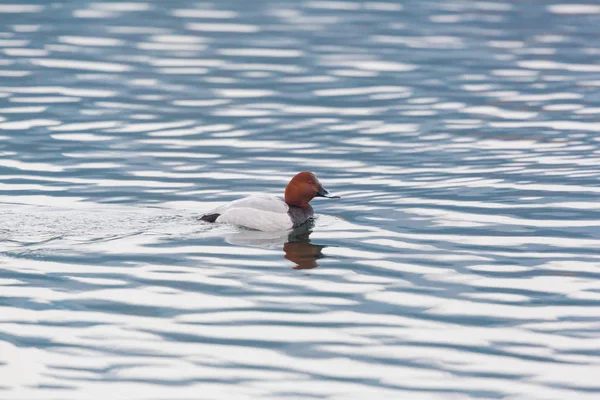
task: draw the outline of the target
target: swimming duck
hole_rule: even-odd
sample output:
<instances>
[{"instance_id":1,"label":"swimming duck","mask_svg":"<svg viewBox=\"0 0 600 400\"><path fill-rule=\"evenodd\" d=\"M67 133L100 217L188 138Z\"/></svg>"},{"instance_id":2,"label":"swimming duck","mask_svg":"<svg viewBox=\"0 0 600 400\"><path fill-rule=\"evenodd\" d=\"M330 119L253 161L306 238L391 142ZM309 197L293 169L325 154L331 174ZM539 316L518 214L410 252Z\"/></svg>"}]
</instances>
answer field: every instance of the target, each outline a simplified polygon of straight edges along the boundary
<instances>
[{"instance_id":1,"label":"swimming duck","mask_svg":"<svg viewBox=\"0 0 600 400\"><path fill-rule=\"evenodd\" d=\"M275 195L261 194L252 195L229 203L201 216L200 220L211 223L225 223L262 231L282 231L297 227L305 223L313 217L314 213L309 202L315 197L340 198L328 192L312 172L303 171L295 175L288 184L284 193L284 198Z\"/></svg>"}]
</instances>

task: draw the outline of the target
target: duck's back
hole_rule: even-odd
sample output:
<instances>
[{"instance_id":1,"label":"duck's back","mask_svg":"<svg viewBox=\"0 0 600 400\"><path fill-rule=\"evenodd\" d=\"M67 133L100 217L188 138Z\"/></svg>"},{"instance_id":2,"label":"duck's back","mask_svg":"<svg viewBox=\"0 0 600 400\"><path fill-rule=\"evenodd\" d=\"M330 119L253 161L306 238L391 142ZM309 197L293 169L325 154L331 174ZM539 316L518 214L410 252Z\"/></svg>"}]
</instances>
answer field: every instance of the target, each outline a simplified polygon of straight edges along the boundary
<instances>
[{"instance_id":1,"label":"duck's back","mask_svg":"<svg viewBox=\"0 0 600 400\"><path fill-rule=\"evenodd\" d=\"M265 194L256 194L232 202L218 208L204 215L201 219L205 221L230 224L263 231L277 231L291 229L294 225L289 213L289 206L285 203L283 199L277 196Z\"/></svg>"}]
</instances>

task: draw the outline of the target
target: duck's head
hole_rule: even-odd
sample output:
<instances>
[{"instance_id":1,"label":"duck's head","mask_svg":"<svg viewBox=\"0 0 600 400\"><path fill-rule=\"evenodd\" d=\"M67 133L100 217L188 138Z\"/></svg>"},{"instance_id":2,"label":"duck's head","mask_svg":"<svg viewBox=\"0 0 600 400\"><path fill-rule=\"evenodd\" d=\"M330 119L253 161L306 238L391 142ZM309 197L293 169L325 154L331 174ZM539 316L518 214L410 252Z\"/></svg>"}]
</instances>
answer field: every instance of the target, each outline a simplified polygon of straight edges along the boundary
<instances>
[{"instance_id":1,"label":"duck's head","mask_svg":"<svg viewBox=\"0 0 600 400\"><path fill-rule=\"evenodd\" d=\"M339 196L335 196L328 192L322 185L317 178L314 173L305 171L299 173L292 178L285 190L285 201L289 206L306 207L314 197L340 198Z\"/></svg>"}]
</instances>

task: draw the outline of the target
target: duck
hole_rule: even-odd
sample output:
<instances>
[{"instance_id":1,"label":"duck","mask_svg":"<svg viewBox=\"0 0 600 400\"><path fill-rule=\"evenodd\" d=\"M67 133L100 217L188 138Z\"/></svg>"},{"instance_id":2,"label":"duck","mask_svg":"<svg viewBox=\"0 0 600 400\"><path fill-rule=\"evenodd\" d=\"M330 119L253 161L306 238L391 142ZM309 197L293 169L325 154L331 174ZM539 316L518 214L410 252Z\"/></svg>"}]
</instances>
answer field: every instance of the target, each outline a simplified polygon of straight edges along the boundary
<instances>
[{"instance_id":1,"label":"duck","mask_svg":"<svg viewBox=\"0 0 600 400\"><path fill-rule=\"evenodd\" d=\"M340 198L340 196L334 195L324 188L314 173L307 171L303 171L296 174L289 182L284 191L284 197L262 193L252 195L229 203L215 209L201 216L200 220L207 223L228 224L255 230L269 232L284 231L299 227L314 218L314 212L310 202L314 197L335 198Z\"/></svg>"}]
</instances>

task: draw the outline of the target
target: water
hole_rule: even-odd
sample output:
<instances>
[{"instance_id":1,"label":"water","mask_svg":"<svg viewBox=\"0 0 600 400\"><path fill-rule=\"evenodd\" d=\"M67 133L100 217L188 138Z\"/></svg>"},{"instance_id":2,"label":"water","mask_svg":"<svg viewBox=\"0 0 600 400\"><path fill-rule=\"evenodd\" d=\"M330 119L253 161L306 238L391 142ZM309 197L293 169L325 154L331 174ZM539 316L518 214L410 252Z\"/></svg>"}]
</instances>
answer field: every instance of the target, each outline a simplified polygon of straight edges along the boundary
<instances>
[{"instance_id":1,"label":"water","mask_svg":"<svg viewBox=\"0 0 600 400\"><path fill-rule=\"evenodd\" d=\"M367 399L597 399L600 394L600 213L599 194L600 132L599 6L554 1L406 1L400 2L233 0L205 3L183 0L130 2L5 0L0 7L0 391L1 399ZM281 193L290 177L300 170L312 170L342 200L315 200L316 222L295 232L264 233L200 224L196 216L222 203L256 192Z\"/></svg>"}]
</instances>

